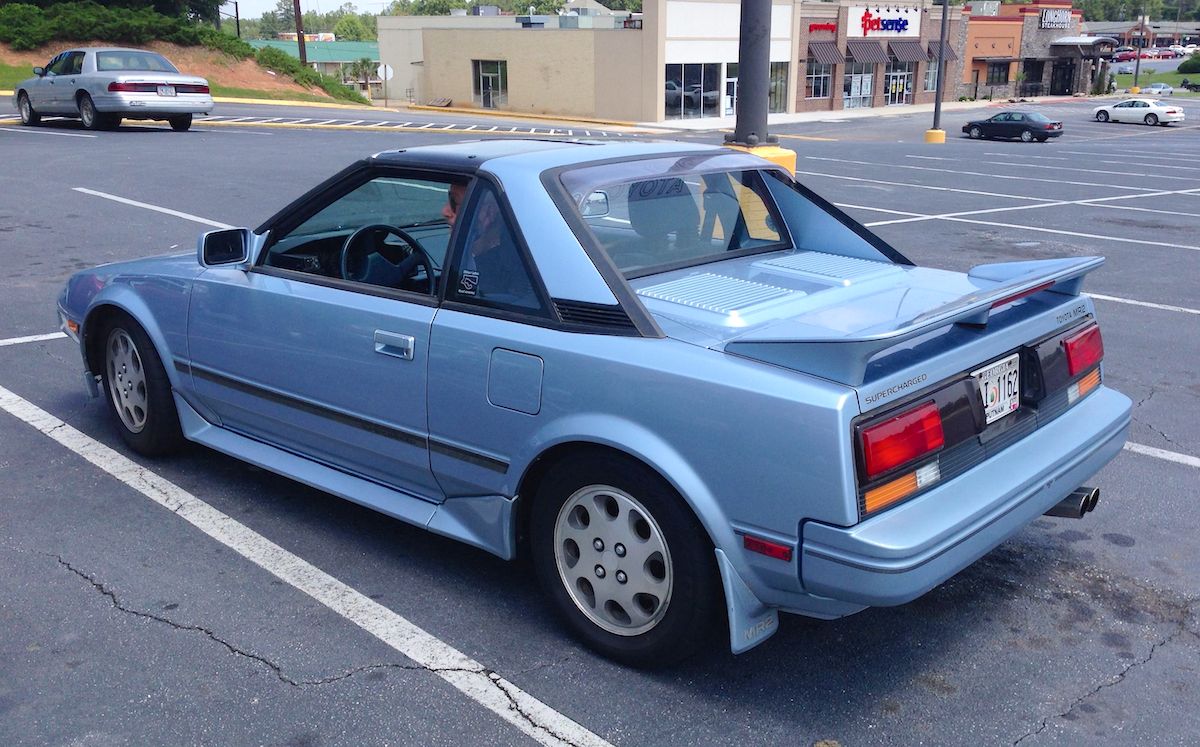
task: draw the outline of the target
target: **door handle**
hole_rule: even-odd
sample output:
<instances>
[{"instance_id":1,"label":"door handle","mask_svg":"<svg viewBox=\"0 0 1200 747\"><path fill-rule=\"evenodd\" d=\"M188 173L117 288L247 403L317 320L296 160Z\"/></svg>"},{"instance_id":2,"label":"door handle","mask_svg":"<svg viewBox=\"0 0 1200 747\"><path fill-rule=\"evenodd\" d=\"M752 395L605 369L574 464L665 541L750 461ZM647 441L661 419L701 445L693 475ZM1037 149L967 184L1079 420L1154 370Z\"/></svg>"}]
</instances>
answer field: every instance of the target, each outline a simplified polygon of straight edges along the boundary
<instances>
[{"instance_id":1,"label":"door handle","mask_svg":"<svg viewBox=\"0 0 1200 747\"><path fill-rule=\"evenodd\" d=\"M375 352L407 360L413 360L415 347L415 337L381 330L374 330L374 346Z\"/></svg>"}]
</instances>

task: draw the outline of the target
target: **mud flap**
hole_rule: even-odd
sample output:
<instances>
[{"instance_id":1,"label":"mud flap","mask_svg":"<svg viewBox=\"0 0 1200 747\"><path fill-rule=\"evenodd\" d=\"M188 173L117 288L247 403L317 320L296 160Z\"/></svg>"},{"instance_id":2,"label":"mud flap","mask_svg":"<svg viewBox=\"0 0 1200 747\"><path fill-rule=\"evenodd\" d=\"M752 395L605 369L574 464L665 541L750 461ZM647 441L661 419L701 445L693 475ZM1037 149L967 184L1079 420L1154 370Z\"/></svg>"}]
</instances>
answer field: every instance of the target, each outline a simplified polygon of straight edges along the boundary
<instances>
[{"instance_id":1,"label":"mud flap","mask_svg":"<svg viewBox=\"0 0 1200 747\"><path fill-rule=\"evenodd\" d=\"M758 599L741 578L723 551L717 548L716 555L724 589L729 623L731 651L735 654L740 654L758 645L773 635L778 630L778 612L773 608L767 607Z\"/></svg>"}]
</instances>

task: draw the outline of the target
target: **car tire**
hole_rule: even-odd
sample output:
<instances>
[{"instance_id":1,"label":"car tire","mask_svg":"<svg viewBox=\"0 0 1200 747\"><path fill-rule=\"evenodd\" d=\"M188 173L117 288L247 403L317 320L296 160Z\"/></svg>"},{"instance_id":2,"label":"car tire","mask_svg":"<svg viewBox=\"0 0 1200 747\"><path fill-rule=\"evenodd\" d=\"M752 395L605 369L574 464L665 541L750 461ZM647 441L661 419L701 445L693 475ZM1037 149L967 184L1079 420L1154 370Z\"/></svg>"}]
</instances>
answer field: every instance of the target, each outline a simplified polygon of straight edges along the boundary
<instances>
[{"instance_id":1,"label":"car tire","mask_svg":"<svg viewBox=\"0 0 1200 747\"><path fill-rule=\"evenodd\" d=\"M1097 121L1102 122L1107 122L1110 120L1110 116L1107 112L1102 110L1096 113L1095 117Z\"/></svg>"},{"instance_id":2,"label":"car tire","mask_svg":"<svg viewBox=\"0 0 1200 747\"><path fill-rule=\"evenodd\" d=\"M33 108L28 96L25 92L21 92L18 97L18 108L22 125L29 126L34 126L39 124L41 120L41 116Z\"/></svg>"},{"instance_id":3,"label":"car tire","mask_svg":"<svg viewBox=\"0 0 1200 747\"><path fill-rule=\"evenodd\" d=\"M1030 130L1023 130L1020 135L1021 141L1026 143L1033 142L1035 138L1033 134Z\"/></svg>"},{"instance_id":4,"label":"car tire","mask_svg":"<svg viewBox=\"0 0 1200 747\"><path fill-rule=\"evenodd\" d=\"M1145 124L1151 126L1155 126L1159 124L1159 120L1156 114L1151 113L1146 115L1144 119Z\"/></svg>"},{"instance_id":5,"label":"car tire","mask_svg":"<svg viewBox=\"0 0 1200 747\"><path fill-rule=\"evenodd\" d=\"M192 124L193 118L193 114L187 114L169 118L168 121L172 129L177 132L183 132L189 130Z\"/></svg>"},{"instance_id":6,"label":"car tire","mask_svg":"<svg viewBox=\"0 0 1200 747\"><path fill-rule=\"evenodd\" d=\"M623 664L643 669L673 665L696 652L719 628L723 606L713 547L706 532L680 496L662 477L638 461L615 454L599 451L559 462L548 471L535 495L530 520L531 555L539 581L560 615L579 638L592 649Z\"/></svg>"},{"instance_id":7,"label":"car tire","mask_svg":"<svg viewBox=\"0 0 1200 747\"><path fill-rule=\"evenodd\" d=\"M81 93L77 100L77 105L78 115L85 129L92 130L99 130L104 129L105 119L96 109L94 102L88 93Z\"/></svg>"},{"instance_id":8,"label":"car tire","mask_svg":"<svg viewBox=\"0 0 1200 747\"><path fill-rule=\"evenodd\" d=\"M101 379L107 402L122 438L135 452L145 456L162 456L178 450L184 442L170 383L160 358L150 338L140 325L126 314L120 313L109 320L99 331Z\"/></svg>"},{"instance_id":9,"label":"car tire","mask_svg":"<svg viewBox=\"0 0 1200 747\"><path fill-rule=\"evenodd\" d=\"M1047 142L1049 138L1047 137L1037 137L1036 139L1039 143L1043 143Z\"/></svg>"},{"instance_id":10,"label":"car tire","mask_svg":"<svg viewBox=\"0 0 1200 747\"><path fill-rule=\"evenodd\" d=\"M968 133L969 137L973 139L983 139L983 132L978 126L974 126L970 128Z\"/></svg>"}]
</instances>

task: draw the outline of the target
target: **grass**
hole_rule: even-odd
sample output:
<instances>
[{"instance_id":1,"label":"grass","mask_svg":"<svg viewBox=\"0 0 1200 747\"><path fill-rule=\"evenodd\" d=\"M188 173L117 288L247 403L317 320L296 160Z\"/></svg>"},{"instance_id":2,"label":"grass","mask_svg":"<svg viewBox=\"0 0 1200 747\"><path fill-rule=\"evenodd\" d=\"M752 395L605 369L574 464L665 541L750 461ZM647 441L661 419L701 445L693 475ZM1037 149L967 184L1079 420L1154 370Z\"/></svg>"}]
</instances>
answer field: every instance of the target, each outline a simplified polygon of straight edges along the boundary
<instances>
[{"instance_id":1,"label":"grass","mask_svg":"<svg viewBox=\"0 0 1200 747\"><path fill-rule=\"evenodd\" d=\"M0 90L12 90L17 83L33 76L32 70L32 66L24 65L11 65L0 62Z\"/></svg>"},{"instance_id":2,"label":"grass","mask_svg":"<svg viewBox=\"0 0 1200 747\"><path fill-rule=\"evenodd\" d=\"M1200 74L1183 74L1176 72L1163 72L1147 73L1145 68L1150 66L1143 65L1138 80L1139 86L1144 87L1155 82L1163 82L1175 88L1175 95L1194 95L1189 93L1180 86L1182 81L1185 77L1191 82L1200 82ZM1133 74L1117 74L1116 79L1117 89L1127 89L1133 85Z\"/></svg>"}]
</instances>

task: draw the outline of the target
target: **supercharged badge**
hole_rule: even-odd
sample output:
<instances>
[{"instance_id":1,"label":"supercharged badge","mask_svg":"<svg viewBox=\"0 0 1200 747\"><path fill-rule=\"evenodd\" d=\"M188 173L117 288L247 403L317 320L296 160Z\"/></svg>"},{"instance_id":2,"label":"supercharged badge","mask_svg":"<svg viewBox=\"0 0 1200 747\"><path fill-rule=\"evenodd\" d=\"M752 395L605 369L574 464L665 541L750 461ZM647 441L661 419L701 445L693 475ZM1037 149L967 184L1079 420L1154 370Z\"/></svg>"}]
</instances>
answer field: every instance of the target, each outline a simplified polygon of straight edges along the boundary
<instances>
[{"instance_id":1,"label":"supercharged badge","mask_svg":"<svg viewBox=\"0 0 1200 747\"><path fill-rule=\"evenodd\" d=\"M892 386L868 396L864 400L864 404L869 405L903 391L926 381L928 377L926 373Z\"/></svg>"}]
</instances>

